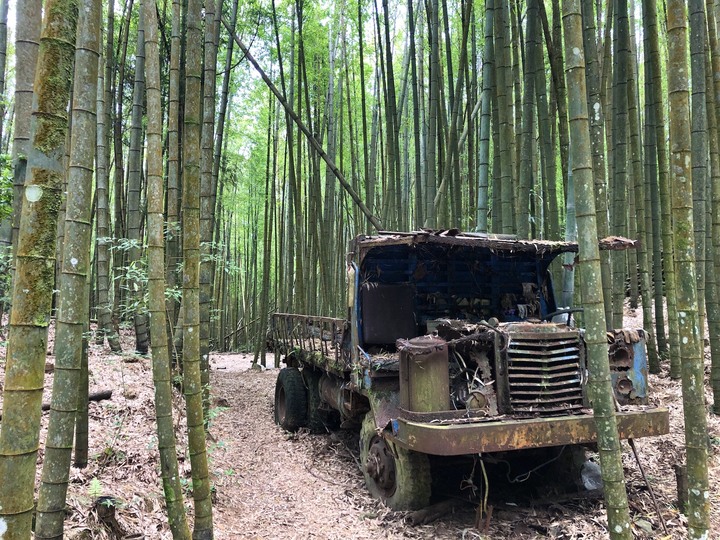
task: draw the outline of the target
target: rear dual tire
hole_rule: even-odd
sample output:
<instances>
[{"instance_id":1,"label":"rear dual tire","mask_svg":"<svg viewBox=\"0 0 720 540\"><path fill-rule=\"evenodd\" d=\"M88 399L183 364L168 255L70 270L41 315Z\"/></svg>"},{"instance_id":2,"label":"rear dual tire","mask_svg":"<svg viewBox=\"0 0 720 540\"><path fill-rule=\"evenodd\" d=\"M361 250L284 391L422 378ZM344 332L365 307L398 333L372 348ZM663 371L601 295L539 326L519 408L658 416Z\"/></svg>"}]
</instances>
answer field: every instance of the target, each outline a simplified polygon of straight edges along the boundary
<instances>
[{"instance_id":1,"label":"rear dual tire","mask_svg":"<svg viewBox=\"0 0 720 540\"><path fill-rule=\"evenodd\" d=\"M307 424L307 411L308 405L307 392L303 378L299 370L293 367L281 369L276 382L275 395L275 410L274 414L275 422L287 431L294 432Z\"/></svg>"},{"instance_id":2,"label":"rear dual tire","mask_svg":"<svg viewBox=\"0 0 720 540\"><path fill-rule=\"evenodd\" d=\"M333 429L339 425L340 416L338 412L324 406L320 393L320 380L323 374L306 366L302 371L294 367L289 367L281 369L276 383L275 394L275 422L287 431L294 432L303 427L307 427L311 433L326 433L329 429Z\"/></svg>"}]
</instances>

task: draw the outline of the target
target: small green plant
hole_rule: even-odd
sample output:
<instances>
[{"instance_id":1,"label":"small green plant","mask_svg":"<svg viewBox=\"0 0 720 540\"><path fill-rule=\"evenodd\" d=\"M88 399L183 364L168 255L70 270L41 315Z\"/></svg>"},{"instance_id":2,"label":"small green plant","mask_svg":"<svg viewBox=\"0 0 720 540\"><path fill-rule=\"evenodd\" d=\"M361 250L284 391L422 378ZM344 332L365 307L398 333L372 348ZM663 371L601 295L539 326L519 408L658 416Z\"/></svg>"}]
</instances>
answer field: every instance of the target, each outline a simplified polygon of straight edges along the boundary
<instances>
[{"instance_id":1,"label":"small green plant","mask_svg":"<svg viewBox=\"0 0 720 540\"><path fill-rule=\"evenodd\" d=\"M9 307L10 297L12 293L11 288L10 272L12 263L12 248L10 245L5 247L0 247L0 301L2 304L4 312Z\"/></svg>"},{"instance_id":2,"label":"small green plant","mask_svg":"<svg viewBox=\"0 0 720 540\"><path fill-rule=\"evenodd\" d=\"M220 440L210 445L210 449L211 451L224 449L227 447L227 443L223 440Z\"/></svg>"},{"instance_id":3,"label":"small green plant","mask_svg":"<svg viewBox=\"0 0 720 540\"><path fill-rule=\"evenodd\" d=\"M8 154L0 154L0 221L4 221L12 215L13 185L13 169L11 156Z\"/></svg>"},{"instance_id":4,"label":"small green plant","mask_svg":"<svg viewBox=\"0 0 720 540\"><path fill-rule=\"evenodd\" d=\"M153 450L158 447L157 446L158 440L156 435L153 435L148 439L147 448L149 451Z\"/></svg>"},{"instance_id":5,"label":"small green plant","mask_svg":"<svg viewBox=\"0 0 720 540\"><path fill-rule=\"evenodd\" d=\"M143 247L141 243L136 240L132 239L124 238L116 239L116 245L110 249L116 250L127 251L134 248L138 248L139 249Z\"/></svg>"},{"instance_id":6,"label":"small green plant","mask_svg":"<svg viewBox=\"0 0 720 540\"><path fill-rule=\"evenodd\" d=\"M112 464L116 464L120 465L125 463L127 460L127 455L124 451L116 449L113 443L108 443L102 452L98 456L98 460L102 467ZM118 420L115 421L118 429L122 426L117 424Z\"/></svg>"},{"instance_id":7,"label":"small green plant","mask_svg":"<svg viewBox=\"0 0 720 540\"><path fill-rule=\"evenodd\" d=\"M191 494L193 490L193 483L191 478L186 478L182 477L184 478L180 478L180 483L182 488L187 494Z\"/></svg>"},{"instance_id":8,"label":"small green plant","mask_svg":"<svg viewBox=\"0 0 720 540\"><path fill-rule=\"evenodd\" d=\"M180 303L182 296L182 289L176 286L174 287L169 287L165 289L165 296L166 300L173 300Z\"/></svg>"},{"instance_id":9,"label":"small green plant","mask_svg":"<svg viewBox=\"0 0 720 540\"><path fill-rule=\"evenodd\" d=\"M205 420L206 428L209 429L216 418L223 412L228 409L228 407L216 406L217 407L212 407L208 409L205 416Z\"/></svg>"},{"instance_id":10,"label":"small green plant","mask_svg":"<svg viewBox=\"0 0 720 540\"><path fill-rule=\"evenodd\" d=\"M164 235L167 240L171 240L180 237L180 224L176 222L176 223L165 222Z\"/></svg>"},{"instance_id":11,"label":"small green plant","mask_svg":"<svg viewBox=\"0 0 720 540\"><path fill-rule=\"evenodd\" d=\"M120 506L117 503L118 501L111 497L106 497L102 499L101 503L103 506L110 507L116 507Z\"/></svg>"},{"instance_id":12,"label":"small green plant","mask_svg":"<svg viewBox=\"0 0 720 540\"><path fill-rule=\"evenodd\" d=\"M93 477L90 482L88 488L88 494L91 498L96 499L102 495L103 489L102 483L95 477Z\"/></svg>"}]
</instances>

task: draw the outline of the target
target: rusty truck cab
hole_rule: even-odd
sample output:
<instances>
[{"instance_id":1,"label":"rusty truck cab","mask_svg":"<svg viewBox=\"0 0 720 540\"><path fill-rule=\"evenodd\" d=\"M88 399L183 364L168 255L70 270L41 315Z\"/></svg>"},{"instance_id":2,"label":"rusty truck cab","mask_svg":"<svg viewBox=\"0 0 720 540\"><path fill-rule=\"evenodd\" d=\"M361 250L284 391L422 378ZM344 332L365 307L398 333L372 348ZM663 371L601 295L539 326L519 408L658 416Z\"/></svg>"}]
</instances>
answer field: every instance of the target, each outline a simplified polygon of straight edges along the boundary
<instances>
[{"instance_id":1,"label":"rusty truck cab","mask_svg":"<svg viewBox=\"0 0 720 540\"><path fill-rule=\"evenodd\" d=\"M284 313L273 314L272 333L277 360L282 353L288 367L279 372L275 396L276 422L289 431L305 427L318 432L342 419L348 426L361 421L360 442L361 464L369 490L397 510L421 507L429 502L431 486L429 456L456 456L593 444L597 438L595 422L587 392L584 331L573 324L570 308L558 307L553 290L550 265L560 254L578 252L577 244L568 242L522 241L510 236L424 231L359 236L350 243L347 265L348 286L347 319ZM620 437L631 438L664 434L669 430L667 410L649 405L644 331L622 329L608 333L608 355L615 396L620 408L617 415ZM600 242L605 249L623 249L633 245L630 240L613 238ZM552 316L563 313L559 323Z\"/></svg>"},{"instance_id":2,"label":"rusty truck cab","mask_svg":"<svg viewBox=\"0 0 720 540\"><path fill-rule=\"evenodd\" d=\"M390 467L396 477L398 463L371 466L402 452L450 456L568 445L591 444L596 441L595 423L586 390L588 377L582 329L574 327L569 311L557 308L549 266L559 254L577 251L577 244L566 242L521 241L509 236L462 234L410 233L359 237L351 244L348 272L350 287L348 300L353 363L352 384L368 400L370 411L366 417L360 442L371 465L365 479L373 492L395 507L404 507L408 493L396 495L400 480L388 478ZM608 333L609 357L614 390L619 403L618 422L621 438L634 438L668 433L668 411L648 405L647 362L643 330L620 330ZM605 249L629 248L632 242L616 238L605 242ZM563 322L552 322L554 313L563 312ZM410 497L411 506L417 506L421 500Z\"/></svg>"}]
</instances>

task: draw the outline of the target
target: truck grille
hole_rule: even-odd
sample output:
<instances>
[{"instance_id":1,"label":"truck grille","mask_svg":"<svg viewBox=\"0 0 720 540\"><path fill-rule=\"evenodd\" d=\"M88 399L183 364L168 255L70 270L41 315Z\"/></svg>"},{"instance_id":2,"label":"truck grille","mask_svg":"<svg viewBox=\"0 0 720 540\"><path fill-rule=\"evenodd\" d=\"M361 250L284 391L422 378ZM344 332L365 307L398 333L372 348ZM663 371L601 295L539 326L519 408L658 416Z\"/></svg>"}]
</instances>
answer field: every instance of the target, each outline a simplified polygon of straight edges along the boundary
<instances>
[{"instance_id":1,"label":"truck grille","mask_svg":"<svg viewBox=\"0 0 720 540\"><path fill-rule=\"evenodd\" d=\"M578 333L574 331L562 332L531 332L511 333L507 349L508 369L509 405L513 412L551 415L561 413L565 414L583 408L583 380L584 360L581 356L582 344Z\"/></svg>"}]
</instances>

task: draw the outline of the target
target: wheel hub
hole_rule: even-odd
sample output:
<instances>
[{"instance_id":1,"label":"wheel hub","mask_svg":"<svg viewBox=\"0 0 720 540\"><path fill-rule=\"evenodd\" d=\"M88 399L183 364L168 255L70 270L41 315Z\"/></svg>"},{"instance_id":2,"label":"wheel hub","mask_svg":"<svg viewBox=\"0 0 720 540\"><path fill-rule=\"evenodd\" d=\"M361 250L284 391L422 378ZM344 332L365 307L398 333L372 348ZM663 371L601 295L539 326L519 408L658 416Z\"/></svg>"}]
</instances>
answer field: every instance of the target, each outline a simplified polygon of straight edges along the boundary
<instances>
[{"instance_id":1,"label":"wheel hub","mask_svg":"<svg viewBox=\"0 0 720 540\"><path fill-rule=\"evenodd\" d=\"M383 495L387 497L391 496L395 492L396 484L396 475L395 460L391 450L383 439L379 437L374 437L369 448L366 467L367 472Z\"/></svg>"}]
</instances>

